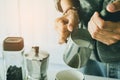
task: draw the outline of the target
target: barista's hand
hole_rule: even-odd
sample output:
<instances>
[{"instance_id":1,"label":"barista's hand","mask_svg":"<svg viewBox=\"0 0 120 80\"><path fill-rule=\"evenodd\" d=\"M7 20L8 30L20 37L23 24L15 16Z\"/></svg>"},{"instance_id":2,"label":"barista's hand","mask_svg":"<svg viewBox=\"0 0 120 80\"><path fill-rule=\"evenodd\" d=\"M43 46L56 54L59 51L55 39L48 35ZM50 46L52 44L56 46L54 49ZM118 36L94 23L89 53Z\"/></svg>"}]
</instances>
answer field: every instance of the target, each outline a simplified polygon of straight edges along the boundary
<instances>
[{"instance_id":1,"label":"barista's hand","mask_svg":"<svg viewBox=\"0 0 120 80\"><path fill-rule=\"evenodd\" d=\"M88 26L88 30L90 33L93 39L95 39L105 44L110 45L115 43L120 40L120 22L117 22L105 21L98 16L100 15L96 12L92 17L90 21L89 22ZM120 11L120 0L116 0L112 3L107 5L106 9L110 12L114 13L115 12Z\"/></svg>"},{"instance_id":2,"label":"barista's hand","mask_svg":"<svg viewBox=\"0 0 120 80\"><path fill-rule=\"evenodd\" d=\"M116 0L112 3L107 5L109 6L106 7L109 12L115 12L120 11L120 0Z\"/></svg>"},{"instance_id":3,"label":"barista's hand","mask_svg":"<svg viewBox=\"0 0 120 80\"><path fill-rule=\"evenodd\" d=\"M61 44L66 43L68 37L73 29L78 26L79 21L79 17L78 16L77 11L70 9L72 10L66 11L68 12L64 15L63 15L55 20L55 28L57 31L59 35L59 43Z\"/></svg>"},{"instance_id":4,"label":"barista's hand","mask_svg":"<svg viewBox=\"0 0 120 80\"><path fill-rule=\"evenodd\" d=\"M91 18L88 24L88 30L90 33L93 39L95 39L105 44L110 45L115 43L120 40L120 22L117 22L105 21L102 19L100 17L98 12L95 12Z\"/></svg>"}]
</instances>

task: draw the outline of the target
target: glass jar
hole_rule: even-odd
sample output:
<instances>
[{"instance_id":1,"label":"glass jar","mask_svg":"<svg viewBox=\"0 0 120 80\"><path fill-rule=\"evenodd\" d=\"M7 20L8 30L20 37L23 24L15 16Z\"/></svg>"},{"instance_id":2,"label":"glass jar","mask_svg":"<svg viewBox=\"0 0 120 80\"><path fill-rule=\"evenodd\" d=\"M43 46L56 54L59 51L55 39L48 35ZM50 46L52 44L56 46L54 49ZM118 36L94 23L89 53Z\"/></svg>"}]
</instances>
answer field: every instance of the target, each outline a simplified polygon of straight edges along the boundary
<instances>
[{"instance_id":1,"label":"glass jar","mask_svg":"<svg viewBox=\"0 0 120 80\"><path fill-rule=\"evenodd\" d=\"M4 40L3 45L3 54L5 66L5 80L24 80L25 78L25 72L24 63L24 59L23 55L24 49L23 50L24 46L24 42L22 37L8 37Z\"/></svg>"}]
</instances>

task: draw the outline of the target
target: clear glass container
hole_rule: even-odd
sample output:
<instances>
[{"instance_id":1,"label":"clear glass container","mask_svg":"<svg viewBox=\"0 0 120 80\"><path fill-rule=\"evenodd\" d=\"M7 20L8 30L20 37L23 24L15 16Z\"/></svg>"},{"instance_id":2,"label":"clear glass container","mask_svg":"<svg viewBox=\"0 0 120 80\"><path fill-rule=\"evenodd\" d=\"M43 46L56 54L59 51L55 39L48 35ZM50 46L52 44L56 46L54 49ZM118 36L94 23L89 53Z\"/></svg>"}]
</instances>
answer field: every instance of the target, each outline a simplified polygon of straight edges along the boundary
<instances>
[{"instance_id":1,"label":"clear glass container","mask_svg":"<svg viewBox=\"0 0 120 80\"><path fill-rule=\"evenodd\" d=\"M5 68L5 80L24 80L25 78L25 72L24 57L23 55L24 51L24 42L22 37L8 37L4 40L3 45L3 54L4 60L5 66L4 64Z\"/></svg>"}]
</instances>

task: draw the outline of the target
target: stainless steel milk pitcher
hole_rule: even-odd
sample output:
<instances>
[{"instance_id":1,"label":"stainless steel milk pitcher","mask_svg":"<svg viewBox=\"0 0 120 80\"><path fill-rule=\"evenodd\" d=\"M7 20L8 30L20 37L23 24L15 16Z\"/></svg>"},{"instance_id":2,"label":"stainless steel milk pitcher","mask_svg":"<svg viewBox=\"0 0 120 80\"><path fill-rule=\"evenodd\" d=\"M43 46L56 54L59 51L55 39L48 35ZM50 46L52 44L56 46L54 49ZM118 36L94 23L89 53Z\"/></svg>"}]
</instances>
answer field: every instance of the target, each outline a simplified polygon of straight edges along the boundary
<instances>
[{"instance_id":1,"label":"stainless steel milk pitcher","mask_svg":"<svg viewBox=\"0 0 120 80\"><path fill-rule=\"evenodd\" d=\"M89 33L86 29L80 28L81 29L77 29L73 30L73 31L70 36L68 40L67 44L63 57L65 63L69 66L75 68L79 68L85 65L87 62L90 56L93 49L93 41Z\"/></svg>"}]
</instances>

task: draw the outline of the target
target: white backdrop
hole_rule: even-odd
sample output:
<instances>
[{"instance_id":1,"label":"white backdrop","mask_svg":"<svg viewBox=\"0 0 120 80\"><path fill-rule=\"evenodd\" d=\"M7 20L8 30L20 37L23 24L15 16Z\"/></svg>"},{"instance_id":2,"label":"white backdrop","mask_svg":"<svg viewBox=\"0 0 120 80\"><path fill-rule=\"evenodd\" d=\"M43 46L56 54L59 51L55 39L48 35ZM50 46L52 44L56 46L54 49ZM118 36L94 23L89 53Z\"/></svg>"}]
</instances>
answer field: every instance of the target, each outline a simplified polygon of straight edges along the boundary
<instances>
[{"instance_id":1,"label":"white backdrop","mask_svg":"<svg viewBox=\"0 0 120 80\"><path fill-rule=\"evenodd\" d=\"M27 48L36 45L40 46L41 49L47 51L50 55L50 62L55 63L59 63L59 64L63 63L62 56L62 55L64 51L65 45L59 45L57 41L58 41L58 37L57 33L54 29L54 21L56 17L60 15L60 13L55 10L54 0L0 0L0 44L2 47L3 39L4 41L5 37L12 36L22 36L24 39L25 46L25 50L29 49ZM2 51L1 52L2 54Z\"/></svg>"}]
</instances>

